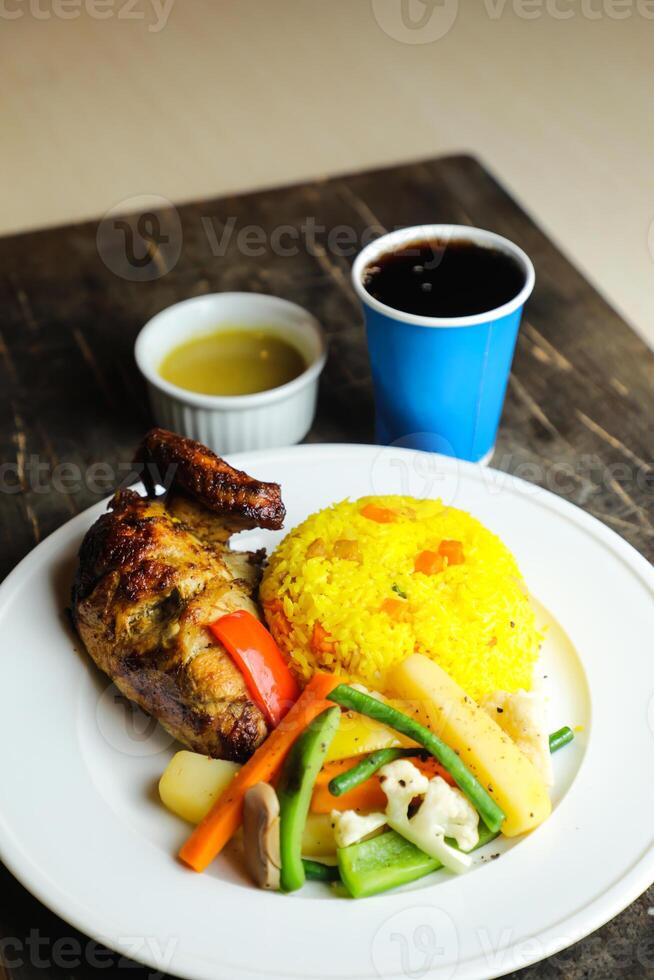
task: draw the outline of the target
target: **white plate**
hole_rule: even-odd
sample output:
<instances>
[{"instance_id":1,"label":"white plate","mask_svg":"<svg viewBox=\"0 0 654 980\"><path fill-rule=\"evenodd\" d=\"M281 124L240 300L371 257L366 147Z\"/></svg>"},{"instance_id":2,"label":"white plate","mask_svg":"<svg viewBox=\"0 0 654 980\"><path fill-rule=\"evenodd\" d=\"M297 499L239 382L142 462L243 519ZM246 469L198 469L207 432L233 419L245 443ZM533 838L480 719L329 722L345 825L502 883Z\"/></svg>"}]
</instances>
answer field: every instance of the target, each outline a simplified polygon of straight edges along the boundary
<instances>
[{"instance_id":1,"label":"white plate","mask_svg":"<svg viewBox=\"0 0 654 980\"><path fill-rule=\"evenodd\" d=\"M478 867L463 877L428 877L398 892L358 901L334 897L325 886L313 884L294 896L263 893L248 884L233 854L224 855L204 876L187 871L173 858L188 829L158 805L155 784L174 747L163 731L122 701L74 644L65 613L76 552L84 532L104 509L104 502L75 518L32 551L0 588L0 732L4 757L0 811L0 857L20 881L47 906L86 934L148 965L193 980L398 977L489 978L520 968L571 944L622 910L654 880L652 691L653 569L636 551L600 523L555 496L500 473L438 457L397 450L355 446L306 446L241 456L236 462L258 477L282 483L290 528L315 509L348 496L394 492L436 497L470 511L501 536L516 555L532 592L562 625L550 628L545 661L551 687L551 725L584 724L585 732L556 758L555 810L550 820L533 834L505 849L491 843ZM249 544L271 546L282 535L256 531L242 536Z\"/></svg>"}]
</instances>

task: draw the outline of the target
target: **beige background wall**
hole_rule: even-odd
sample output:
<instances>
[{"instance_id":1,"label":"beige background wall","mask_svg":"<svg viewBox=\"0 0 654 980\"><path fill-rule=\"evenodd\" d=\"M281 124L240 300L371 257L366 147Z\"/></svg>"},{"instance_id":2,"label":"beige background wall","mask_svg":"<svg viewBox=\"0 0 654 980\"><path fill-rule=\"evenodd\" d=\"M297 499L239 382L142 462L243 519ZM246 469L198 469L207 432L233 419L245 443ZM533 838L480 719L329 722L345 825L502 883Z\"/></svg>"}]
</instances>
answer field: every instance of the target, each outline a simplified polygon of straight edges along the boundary
<instances>
[{"instance_id":1,"label":"beige background wall","mask_svg":"<svg viewBox=\"0 0 654 980\"><path fill-rule=\"evenodd\" d=\"M0 0L2 233L93 216L134 195L159 194L176 201L456 150L478 153L633 324L654 345L654 4L651 0L458 0L353 0ZM425 28L402 26L402 2L412 18L425 17Z\"/></svg>"}]
</instances>

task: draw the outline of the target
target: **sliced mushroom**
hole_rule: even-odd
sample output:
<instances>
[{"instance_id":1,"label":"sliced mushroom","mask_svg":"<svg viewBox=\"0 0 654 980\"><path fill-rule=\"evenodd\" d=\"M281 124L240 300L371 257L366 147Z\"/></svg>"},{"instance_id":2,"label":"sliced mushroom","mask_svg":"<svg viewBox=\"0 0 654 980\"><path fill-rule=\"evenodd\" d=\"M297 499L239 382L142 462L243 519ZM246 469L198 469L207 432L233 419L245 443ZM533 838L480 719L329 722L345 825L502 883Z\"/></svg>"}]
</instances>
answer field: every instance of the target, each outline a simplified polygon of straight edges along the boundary
<instances>
[{"instance_id":1,"label":"sliced mushroom","mask_svg":"<svg viewBox=\"0 0 654 980\"><path fill-rule=\"evenodd\" d=\"M260 782L248 790L244 797L243 831L246 866L255 883L262 889L279 890L281 861L280 850L280 811L278 798L274 789L269 784Z\"/></svg>"}]
</instances>

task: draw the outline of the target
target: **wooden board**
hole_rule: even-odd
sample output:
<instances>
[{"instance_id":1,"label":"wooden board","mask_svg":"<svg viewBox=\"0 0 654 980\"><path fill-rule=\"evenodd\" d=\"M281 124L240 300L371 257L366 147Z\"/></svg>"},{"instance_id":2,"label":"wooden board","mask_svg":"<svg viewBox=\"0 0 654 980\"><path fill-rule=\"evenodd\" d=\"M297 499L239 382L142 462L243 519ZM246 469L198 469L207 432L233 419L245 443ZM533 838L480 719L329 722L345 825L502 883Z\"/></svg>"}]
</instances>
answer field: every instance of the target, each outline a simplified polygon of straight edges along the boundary
<instances>
[{"instance_id":1,"label":"wooden board","mask_svg":"<svg viewBox=\"0 0 654 980\"><path fill-rule=\"evenodd\" d=\"M220 290L272 292L308 307L329 333L330 351L311 441L371 442L373 408L361 314L349 282L349 268L360 243L383 228L438 221L478 225L508 236L529 253L536 267L537 284L523 321L493 466L540 484L575 502L617 531L651 560L654 555L654 356L477 160L459 156L187 205L144 222L134 215L124 226L89 223L1 239L0 247L0 576L6 574L36 543L76 513L108 494L117 483L128 479L134 445L152 422L143 385L133 362L132 349L137 331L153 313L182 298ZM109 957L41 906L3 869L0 921L0 957L10 978L99 976ZM654 978L654 919L646 913L654 901L654 888L621 916L577 946L525 972L533 978ZM149 240L149 260L139 268L140 229ZM149 974L136 967L129 976Z\"/></svg>"}]
</instances>

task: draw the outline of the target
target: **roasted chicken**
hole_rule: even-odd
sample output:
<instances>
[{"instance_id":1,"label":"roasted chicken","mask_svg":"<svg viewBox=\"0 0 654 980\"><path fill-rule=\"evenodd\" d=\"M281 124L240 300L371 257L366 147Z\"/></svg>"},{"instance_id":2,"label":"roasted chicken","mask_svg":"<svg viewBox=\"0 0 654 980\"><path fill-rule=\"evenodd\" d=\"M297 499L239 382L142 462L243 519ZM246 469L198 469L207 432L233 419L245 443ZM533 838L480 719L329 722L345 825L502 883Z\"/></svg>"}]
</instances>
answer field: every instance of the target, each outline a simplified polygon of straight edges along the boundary
<instances>
[{"instance_id":1,"label":"roasted chicken","mask_svg":"<svg viewBox=\"0 0 654 980\"><path fill-rule=\"evenodd\" d=\"M156 718L174 737L193 750L215 757L244 761L268 734L263 713L250 697L241 672L207 628L212 621L235 609L246 609L258 616L256 596L263 554L230 551L228 539L235 531L254 527L281 528L285 513L278 484L260 482L233 468L202 445L157 428L148 434L137 453L148 495L144 497L130 489L116 492L107 511L88 531L81 546L72 597L73 622L88 652L124 695ZM160 496L154 494L157 484L168 488Z\"/></svg>"}]
</instances>

